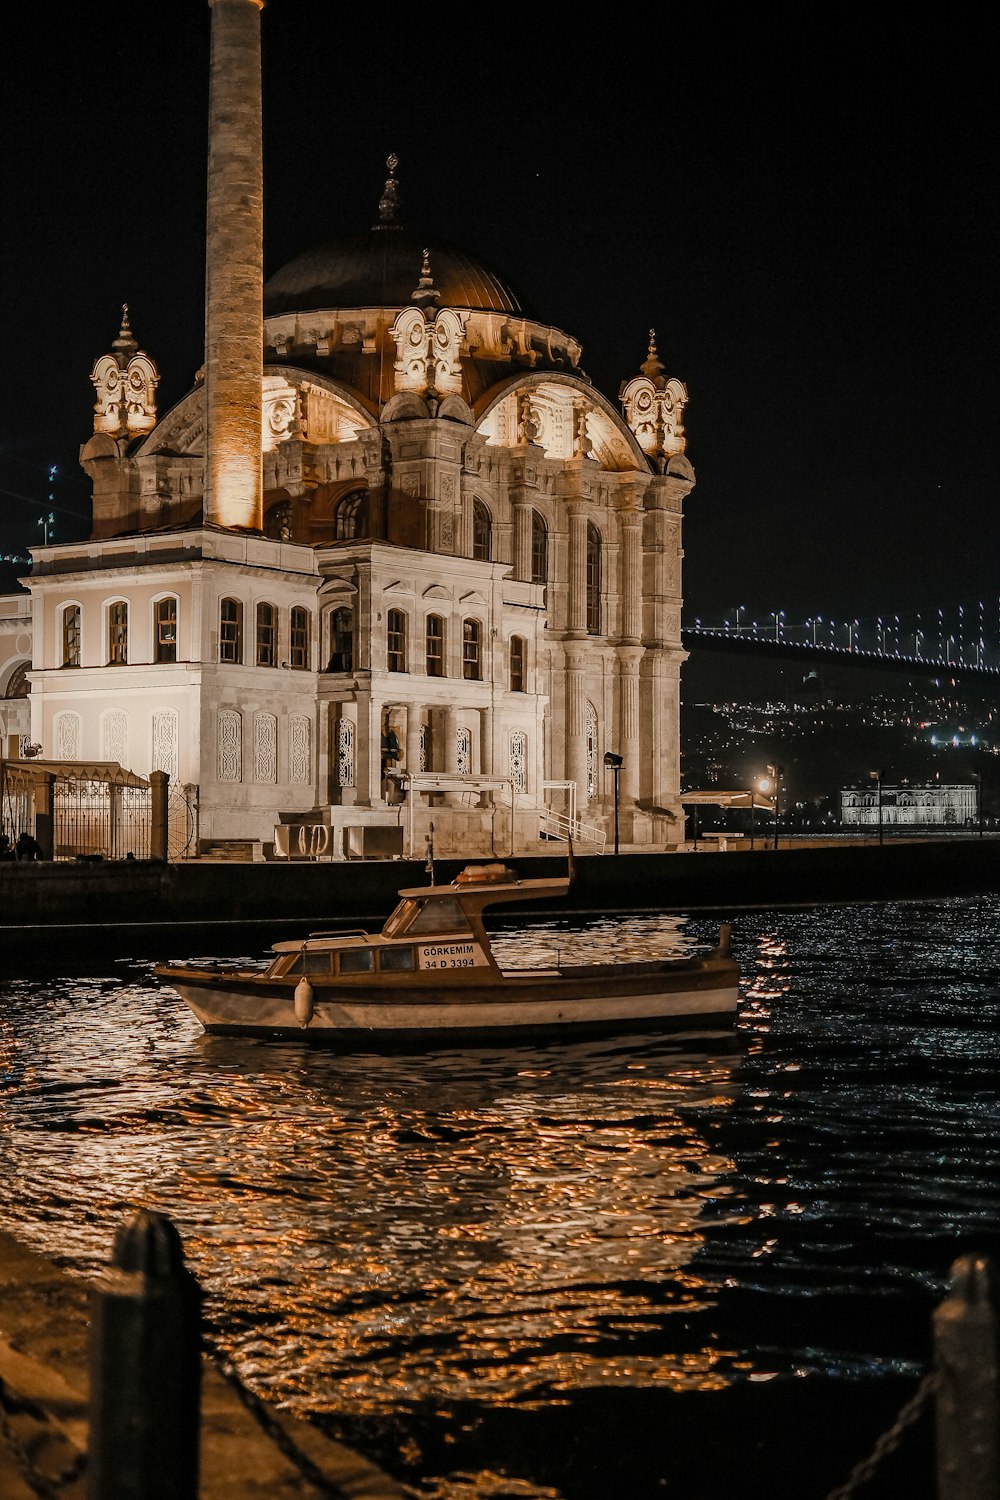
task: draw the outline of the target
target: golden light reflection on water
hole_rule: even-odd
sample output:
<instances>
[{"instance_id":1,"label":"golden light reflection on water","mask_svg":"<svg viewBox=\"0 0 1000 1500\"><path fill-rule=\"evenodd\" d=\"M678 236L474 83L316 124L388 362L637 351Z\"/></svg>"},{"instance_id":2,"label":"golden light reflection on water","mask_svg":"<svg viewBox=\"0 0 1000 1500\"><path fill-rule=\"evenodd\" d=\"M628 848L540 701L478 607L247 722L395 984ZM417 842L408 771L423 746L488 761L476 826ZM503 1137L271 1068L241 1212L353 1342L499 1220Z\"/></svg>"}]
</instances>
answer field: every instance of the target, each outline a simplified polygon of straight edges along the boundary
<instances>
[{"instance_id":1,"label":"golden light reflection on water","mask_svg":"<svg viewBox=\"0 0 1000 1500\"><path fill-rule=\"evenodd\" d=\"M44 1013L20 1011L16 1047L35 1058L36 1078L21 1085L12 1140L23 1233L89 1272L106 1258L117 1223L142 1204L174 1216L222 1337L248 1376L274 1397L316 1412L378 1412L421 1400L545 1403L573 1390L609 1383L712 1389L730 1355L713 1348L657 1353L664 1327L709 1305L716 1291L692 1267L704 1240L703 1213L708 1202L718 1223L733 1163L709 1145L702 1122L728 1110L734 1096L739 1051L723 1036L697 1041L640 1037L548 1047L451 1052L423 1058L355 1056L204 1036L171 996L144 981L115 984L82 982L51 986ZM597 923L581 938L581 953L676 951L689 943L677 919ZM521 963L565 937L546 932L497 939Z\"/></svg>"}]
</instances>

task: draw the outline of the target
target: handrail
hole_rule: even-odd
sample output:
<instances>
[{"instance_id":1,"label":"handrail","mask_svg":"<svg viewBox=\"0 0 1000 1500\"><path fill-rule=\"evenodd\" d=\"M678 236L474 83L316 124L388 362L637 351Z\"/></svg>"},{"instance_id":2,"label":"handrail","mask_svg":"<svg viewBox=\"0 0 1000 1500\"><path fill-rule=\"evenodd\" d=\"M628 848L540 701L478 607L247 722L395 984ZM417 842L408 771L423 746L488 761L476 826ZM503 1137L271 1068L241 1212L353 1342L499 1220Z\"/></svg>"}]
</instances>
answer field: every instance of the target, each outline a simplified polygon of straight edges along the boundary
<instances>
[{"instance_id":1,"label":"handrail","mask_svg":"<svg viewBox=\"0 0 1000 1500\"><path fill-rule=\"evenodd\" d=\"M548 833L550 837L568 841L587 842L595 845L599 853L604 853L607 836L604 830L595 825L586 824L579 820L570 818L566 815L549 810L542 810L540 814L540 831Z\"/></svg>"}]
</instances>

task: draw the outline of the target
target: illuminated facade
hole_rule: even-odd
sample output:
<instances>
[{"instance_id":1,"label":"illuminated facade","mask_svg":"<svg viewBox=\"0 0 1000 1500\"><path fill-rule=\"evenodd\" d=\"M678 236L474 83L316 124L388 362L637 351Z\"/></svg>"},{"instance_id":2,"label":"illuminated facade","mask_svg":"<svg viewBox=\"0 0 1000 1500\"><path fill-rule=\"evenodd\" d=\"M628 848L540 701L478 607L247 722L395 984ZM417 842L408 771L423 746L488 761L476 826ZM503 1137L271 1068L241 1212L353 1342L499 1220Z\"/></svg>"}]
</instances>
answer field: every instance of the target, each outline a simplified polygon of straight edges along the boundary
<instances>
[{"instance_id":1,"label":"illuminated facade","mask_svg":"<svg viewBox=\"0 0 1000 1500\"><path fill-rule=\"evenodd\" d=\"M978 789L974 784L943 785L935 784L926 786L882 786L880 793L877 788L847 789L841 791L841 821L846 826L877 827L881 821L884 826L964 827L974 824L979 816Z\"/></svg>"},{"instance_id":2,"label":"illuminated facade","mask_svg":"<svg viewBox=\"0 0 1000 1500\"><path fill-rule=\"evenodd\" d=\"M253 295L212 297L212 283L244 286L240 265L260 266L258 204L243 240L220 245L220 223L233 235L226 197L259 172L259 160L241 161L228 183L223 125L212 119L205 377L164 416L154 406L158 372L124 320L118 339L94 367L94 430L80 457L93 485L93 539L33 551L31 736L49 757L117 759L142 774L156 767L199 789L201 843L270 838L281 814L313 815L332 826L335 852L347 825L401 826L400 774L450 778L416 797L410 825L420 843L432 818L440 852L540 848L545 805L574 806L581 838L610 829L612 789L603 753L621 754L619 829L624 846L669 847L680 841L679 726L682 501L694 484L683 433L684 386L666 378L652 339L641 373L621 387L621 410L589 383L575 340L524 311L510 287L478 261L403 227L393 157L374 229L300 255L264 286L263 357L248 395L246 368L217 372L234 343L244 350ZM257 0L213 0L213 96L226 103L223 74L259 75ZM257 94L237 90L260 130ZM247 430L261 435L248 454Z\"/></svg>"}]
</instances>

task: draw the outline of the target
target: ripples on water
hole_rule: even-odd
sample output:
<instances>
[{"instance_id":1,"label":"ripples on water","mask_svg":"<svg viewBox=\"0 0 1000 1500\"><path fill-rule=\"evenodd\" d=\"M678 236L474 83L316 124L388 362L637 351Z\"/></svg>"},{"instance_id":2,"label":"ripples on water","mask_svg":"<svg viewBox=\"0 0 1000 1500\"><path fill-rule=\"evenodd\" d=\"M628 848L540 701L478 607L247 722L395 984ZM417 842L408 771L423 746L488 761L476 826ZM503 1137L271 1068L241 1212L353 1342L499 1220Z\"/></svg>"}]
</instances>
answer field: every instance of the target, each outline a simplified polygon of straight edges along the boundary
<instances>
[{"instance_id":1,"label":"ripples on water","mask_svg":"<svg viewBox=\"0 0 1000 1500\"><path fill-rule=\"evenodd\" d=\"M996 1253L1000 1187L997 1045L1000 905L993 899L741 915L733 934L745 981L736 1035L632 1037L538 1047L384 1056L208 1036L145 964L109 962L100 976L11 981L0 988L0 1145L5 1161L0 1217L25 1240L83 1273L105 1263L115 1228L141 1205L170 1213L208 1295L208 1317L254 1388L357 1440L434 1496L664 1494L713 1495L702 1454L682 1489L663 1488L666 1432L683 1465L675 1413L691 1413L691 1432L718 1446L714 1411L733 1419L730 1437L753 1453L756 1423L791 1411L805 1389L886 1387L904 1397L928 1360L928 1319L954 1257L970 1248ZM638 957L715 940L706 922L647 917L505 931L494 944L503 963L550 962L556 951ZM839 1444L830 1473L788 1493L822 1496L862 1455L860 1429Z\"/></svg>"}]
</instances>

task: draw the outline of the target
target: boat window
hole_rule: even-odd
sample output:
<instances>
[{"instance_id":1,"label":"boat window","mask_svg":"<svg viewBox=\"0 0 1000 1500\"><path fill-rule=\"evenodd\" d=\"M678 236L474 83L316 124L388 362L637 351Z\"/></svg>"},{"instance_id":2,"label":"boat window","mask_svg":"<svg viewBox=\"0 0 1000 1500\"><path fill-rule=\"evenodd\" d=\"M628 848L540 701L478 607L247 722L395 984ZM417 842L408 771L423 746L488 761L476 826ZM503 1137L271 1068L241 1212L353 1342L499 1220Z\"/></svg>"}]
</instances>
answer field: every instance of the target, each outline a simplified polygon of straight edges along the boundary
<instances>
[{"instance_id":1,"label":"boat window","mask_svg":"<svg viewBox=\"0 0 1000 1500\"><path fill-rule=\"evenodd\" d=\"M373 950L369 948L343 949L339 956L340 974L371 972L373 968Z\"/></svg>"},{"instance_id":2,"label":"boat window","mask_svg":"<svg viewBox=\"0 0 1000 1500\"><path fill-rule=\"evenodd\" d=\"M268 977L278 977L291 971L296 955L284 953L273 961L267 973Z\"/></svg>"},{"instance_id":3,"label":"boat window","mask_svg":"<svg viewBox=\"0 0 1000 1500\"><path fill-rule=\"evenodd\" d=\"M386 921L383 928L383 935L390 937L396 937L402 935L407 929L417 908L416 903L408 899L399 902Z\"/></svg>"},{"instance_id":4,"label":"boat window","mask_svg":"<svg viewBox=\"0 0 1000 1500\"><path fill-rule=\"evenodd\" d=\"M413 970L415 966L414 959L414 949L408 945L401 946L387 946L380 949L380 968L383 972L394 971Z\"/></svg>"},{"instance_id":5,"label":"boat window","mask_svg":"<svg viewBox=\"0 0 1000 1500\"><path fill-rule=\"evenodd\" d=\"M331 955L329 951L313 951L305 950L302 955L303 961L303 972L308 975L330 974L331 969Z\"/></svg>"},{"instance_id":6,"label":"boat window","mask_svg":"<svg viewBox=\"0 0 1000 1500\"><path fill-rule=\"evenodd\" d=\"M408 932L425 934L430 933L461 931L469 931L469 925L459 902L455 897L442 897L422 903L414 919L407 928Z\"/></svg>"}]
</instances>

